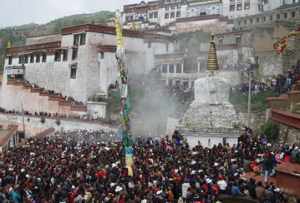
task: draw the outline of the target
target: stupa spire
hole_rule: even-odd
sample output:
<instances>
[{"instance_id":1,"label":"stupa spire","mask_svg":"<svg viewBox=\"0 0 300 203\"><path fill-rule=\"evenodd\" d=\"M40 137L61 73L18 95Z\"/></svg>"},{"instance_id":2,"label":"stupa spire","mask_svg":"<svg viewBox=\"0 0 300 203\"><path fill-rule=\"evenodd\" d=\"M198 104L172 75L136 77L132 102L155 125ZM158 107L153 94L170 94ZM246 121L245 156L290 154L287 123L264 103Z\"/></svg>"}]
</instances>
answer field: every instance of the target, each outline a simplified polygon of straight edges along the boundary
<instances>
[{"instance_id":1,"label":"stupa spire","mask_svg":"<svg viewBox=\"0 0 300 203\"><path fill-rule=\"evenodd\" d=\"M208 53L208 59L207 66L207 70L211 71L211 72L219 70L217 55L216 50L216 45L214 41L214 34L212 34L211 37L210 43L210 47Z\"/></svg>"}]
</instances>

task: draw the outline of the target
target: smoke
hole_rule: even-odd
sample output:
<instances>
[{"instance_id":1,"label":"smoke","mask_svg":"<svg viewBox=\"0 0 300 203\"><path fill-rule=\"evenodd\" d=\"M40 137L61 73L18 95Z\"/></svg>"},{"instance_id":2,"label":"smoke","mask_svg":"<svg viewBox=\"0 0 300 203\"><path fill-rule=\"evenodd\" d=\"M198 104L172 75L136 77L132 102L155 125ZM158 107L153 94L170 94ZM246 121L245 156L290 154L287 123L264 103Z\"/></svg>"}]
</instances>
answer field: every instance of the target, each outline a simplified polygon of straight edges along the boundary
<instances>
[{"instance_id":1,"label":"smoke","mask_svg":"<svg viewBox=\"0 0 300 203\"><path fill-rule=\"evenodd\" d=\"M130 91L132 107L131 120L131 128L133 136L154 137L165 135L166 131L167 122L167 118L170 116L174 117L180 107L180 105L177 98L170 95L169 91L164 82L160 80L159 81L160 77L154 74L150 74L146 77L136 76L130 76Z\"/></svg>"}]
</instances>

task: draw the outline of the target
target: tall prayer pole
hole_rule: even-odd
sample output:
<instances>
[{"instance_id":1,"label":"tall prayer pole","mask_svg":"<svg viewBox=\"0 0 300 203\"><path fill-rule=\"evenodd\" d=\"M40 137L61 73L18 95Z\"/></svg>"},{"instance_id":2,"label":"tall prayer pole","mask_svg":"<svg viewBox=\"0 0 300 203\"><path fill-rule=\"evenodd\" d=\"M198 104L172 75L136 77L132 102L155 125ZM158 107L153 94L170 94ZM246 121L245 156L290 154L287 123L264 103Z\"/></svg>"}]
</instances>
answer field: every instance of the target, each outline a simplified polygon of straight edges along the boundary
<instances>
[{"instance_id":1,"label":"tall prayer pole","mask_svg":"<svg viewBox=\"0 0 300 203\"><path fill-rule=\"evenodd\" d=\"M126 166L128 170L128 174L129 176L133 176L133 168L132 170L133 162L133 144L130 132L129 106L128 93L128 70L126 69L125 58L124 39L123 37L122 26L119 12L116 12L115 22L116 36L117 43L116 58L119 71L120 79L120 85L119 87L121 99L120 97L120 115L122 126L122 137L125 154L125 158Z\"/></svg>"}]
</instances>

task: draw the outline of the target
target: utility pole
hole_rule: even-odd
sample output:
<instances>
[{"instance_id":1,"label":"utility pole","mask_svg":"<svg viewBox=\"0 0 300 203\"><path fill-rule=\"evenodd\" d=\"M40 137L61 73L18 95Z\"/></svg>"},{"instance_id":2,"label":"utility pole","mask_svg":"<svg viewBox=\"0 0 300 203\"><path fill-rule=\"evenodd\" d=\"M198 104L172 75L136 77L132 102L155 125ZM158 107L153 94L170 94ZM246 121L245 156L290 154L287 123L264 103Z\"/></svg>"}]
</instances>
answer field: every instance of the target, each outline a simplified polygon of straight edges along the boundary
<instances>
[{"instance_id":1,"label":"utility pole","mask_svg":"<svg viewBox=\"0 0 300 203\"><path fill-rule=\"evenodd\" d=\"M249 85L248 92L248 119L247 124L249 128L251 124L251 104L252 88L252 73L251 69L252 68L248 69L248 81L249 79L248 84Z\"/></svg>"},{"instance_id":2,"label":"utility pole","mask_svg":"<svg viewBox=\"0 0 300 203\"><path fill-rule=\"evenodd\" d=\"M23 101L21 102L22 114L22 123L24 136L25 138L25 123L24 112Z\"/></svg>"}]
</instances>

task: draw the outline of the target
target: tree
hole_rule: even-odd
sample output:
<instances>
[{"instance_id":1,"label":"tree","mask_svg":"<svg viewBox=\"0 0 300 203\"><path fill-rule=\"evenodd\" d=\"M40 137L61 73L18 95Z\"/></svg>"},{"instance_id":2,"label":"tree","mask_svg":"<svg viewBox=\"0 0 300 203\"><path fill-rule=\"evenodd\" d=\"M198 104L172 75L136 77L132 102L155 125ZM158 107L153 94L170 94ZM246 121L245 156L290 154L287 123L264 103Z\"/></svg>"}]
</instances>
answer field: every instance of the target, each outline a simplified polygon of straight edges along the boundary
<instances>
[{"instance_id":1,"label":"tree","mask_svg":"<svg viewBox=\"0 0 300 203\"><path fill-rule=\"evenodd\" d=\"M269 142L275 142L277 141L279 137L280 129L278 124L271 122L273 121L269 121L267 122L261 126L261 133L266 136Z\"/></svg>"}]
</instances>

